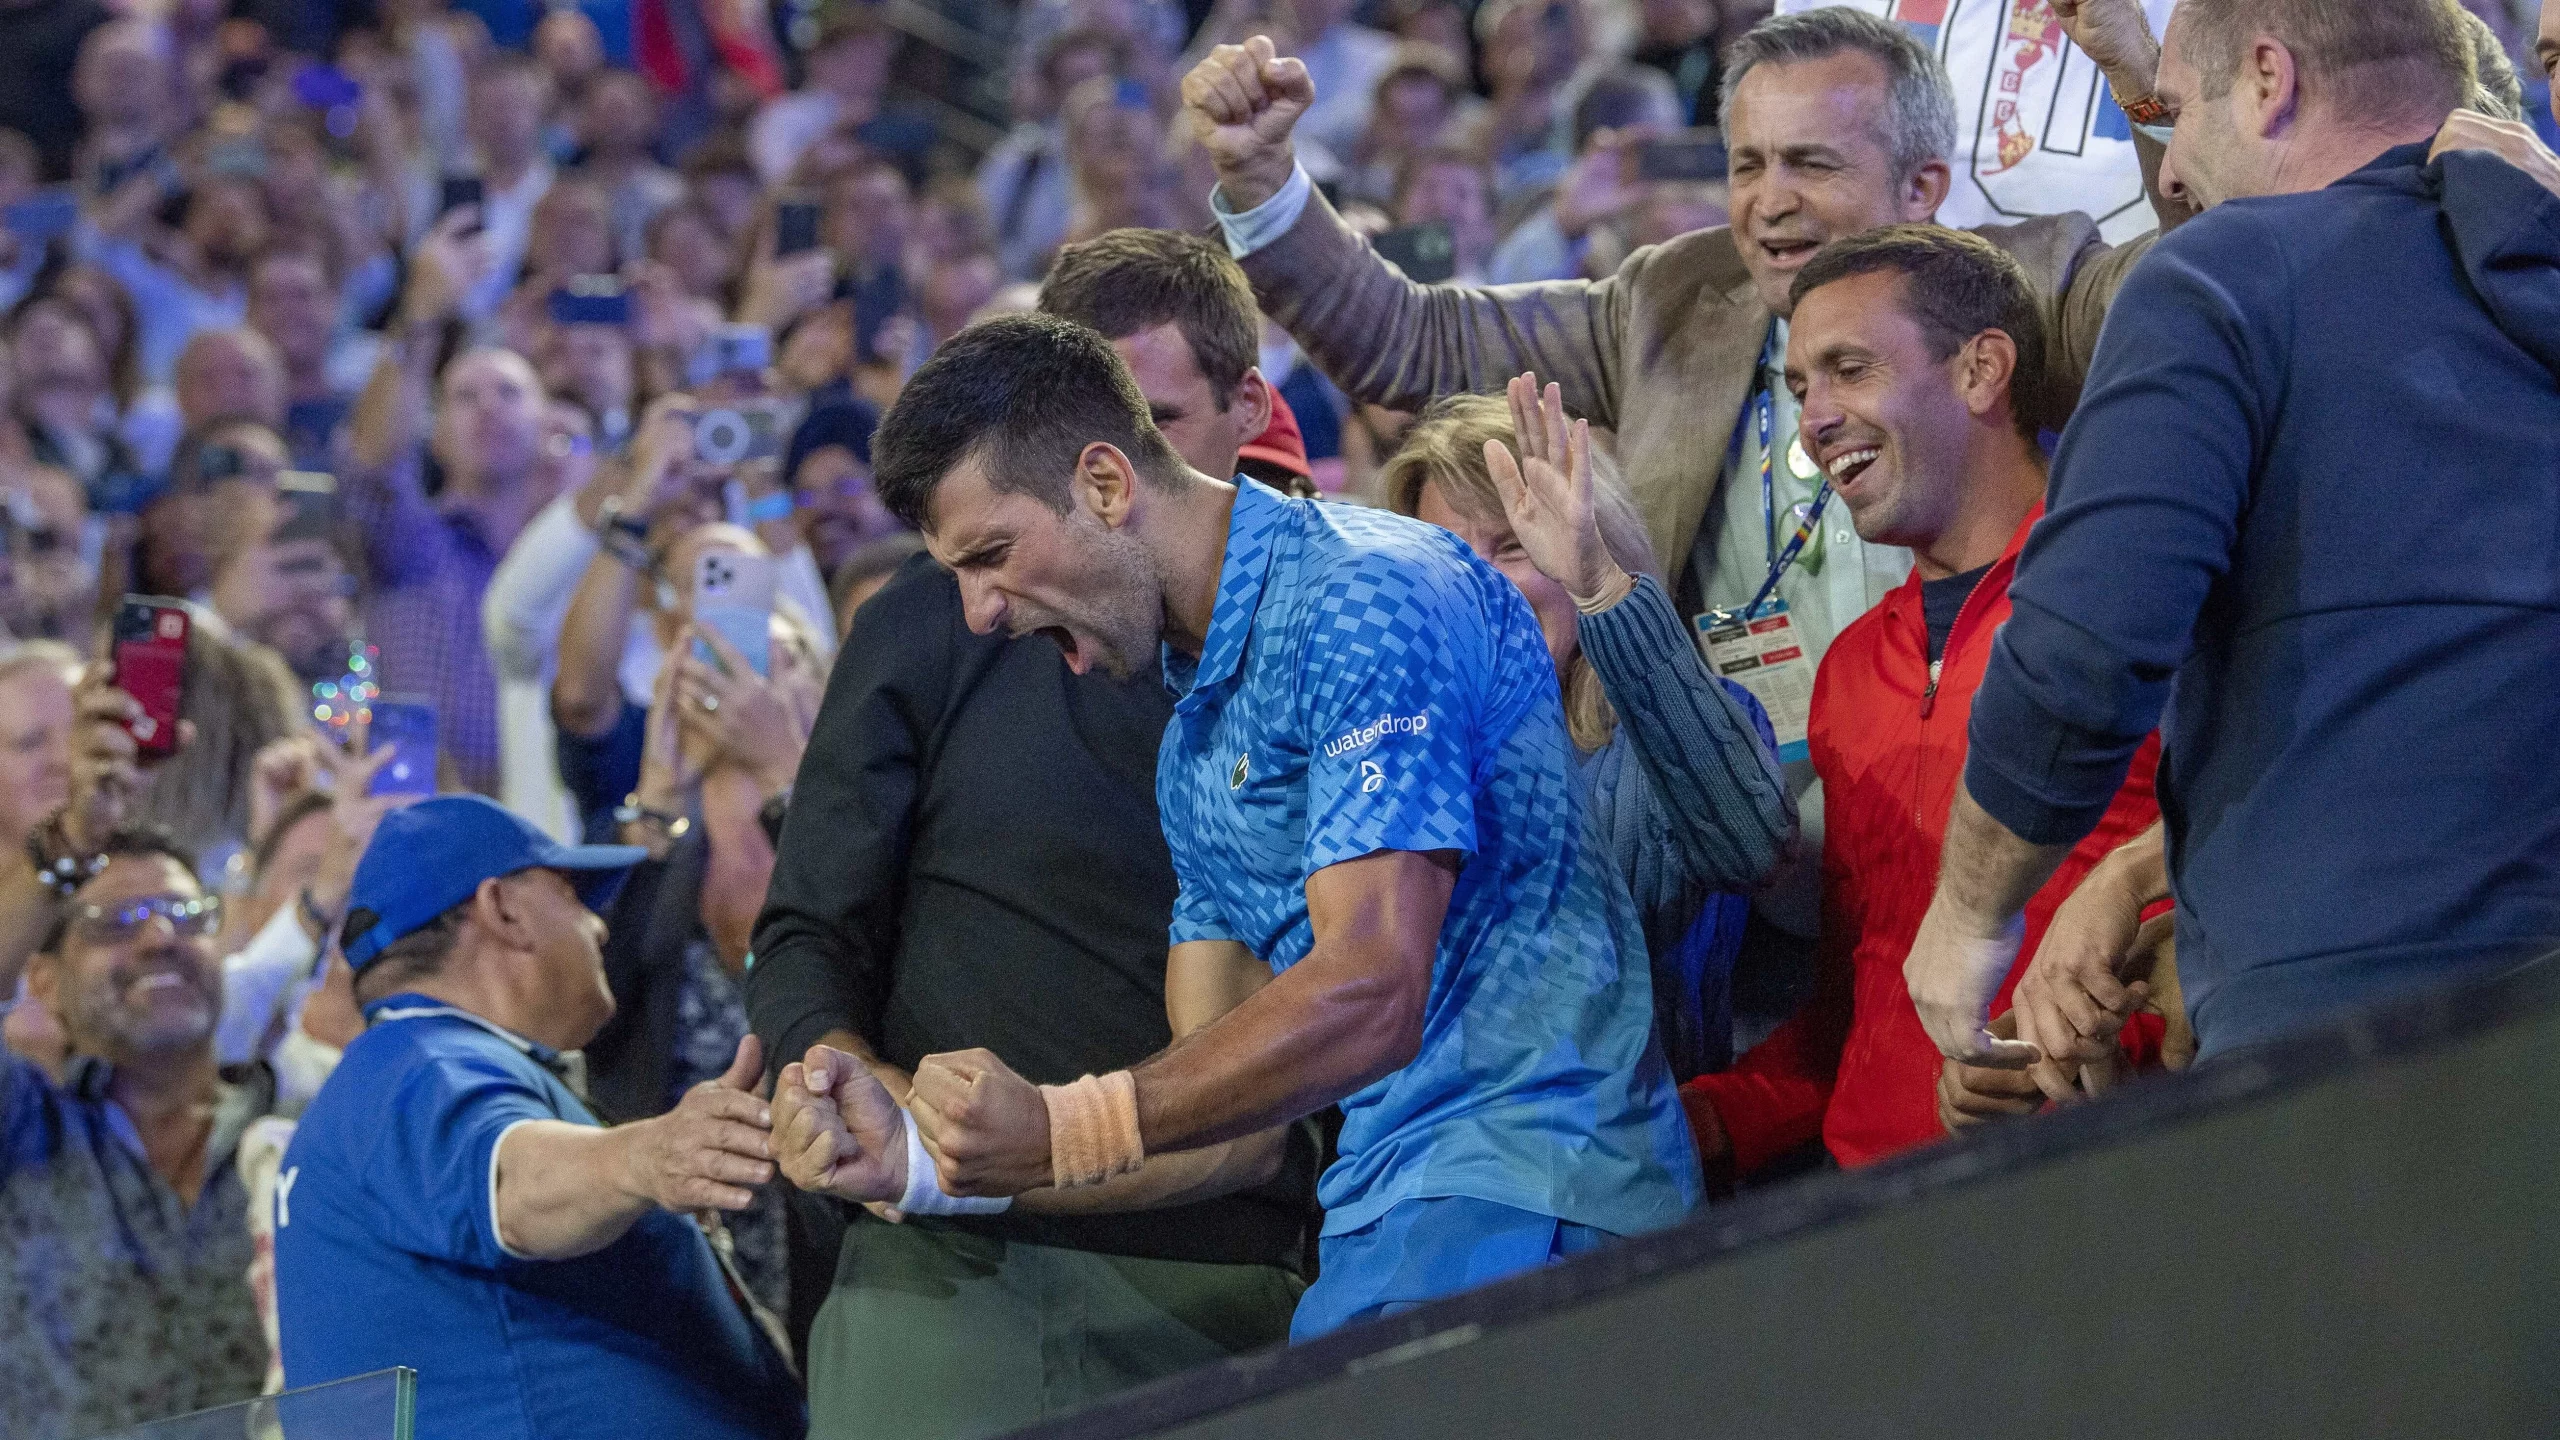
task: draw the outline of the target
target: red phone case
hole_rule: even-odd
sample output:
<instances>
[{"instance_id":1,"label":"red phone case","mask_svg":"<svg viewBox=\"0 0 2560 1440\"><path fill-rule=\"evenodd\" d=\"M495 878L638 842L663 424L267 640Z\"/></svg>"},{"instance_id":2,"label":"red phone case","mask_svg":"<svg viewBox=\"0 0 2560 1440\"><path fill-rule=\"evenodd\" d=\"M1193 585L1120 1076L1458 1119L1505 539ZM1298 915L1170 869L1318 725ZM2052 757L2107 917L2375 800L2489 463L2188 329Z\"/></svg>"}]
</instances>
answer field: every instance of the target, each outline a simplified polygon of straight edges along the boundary
<instances>
[{"instance_id":1,"label":"red phone case","mask_svg":"<svg viewBox=\"0 0 2560 1440\"><path fill-rule=\"evenodd\" d=\"M120 607L114 624L112 654L117 686L133 697L143 709L143 716L127 725L142 756L156 760L176 752L190 617L182 603L128 598Z\"/></svg>"}]
</instances>

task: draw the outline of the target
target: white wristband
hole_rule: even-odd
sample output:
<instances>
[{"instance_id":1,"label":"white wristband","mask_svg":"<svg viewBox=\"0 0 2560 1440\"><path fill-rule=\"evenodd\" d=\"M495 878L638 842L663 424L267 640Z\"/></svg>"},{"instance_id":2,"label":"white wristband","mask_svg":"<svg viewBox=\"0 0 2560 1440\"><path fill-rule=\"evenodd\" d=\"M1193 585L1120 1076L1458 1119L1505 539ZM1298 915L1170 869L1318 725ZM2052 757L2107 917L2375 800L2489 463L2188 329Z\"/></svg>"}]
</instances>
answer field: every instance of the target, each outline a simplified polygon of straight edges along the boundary
<instances>
[{"instance_id":1,"label":"white wristband","mask_svg":"<svg viewBox=\"0 0 2560 1440\"><path fill-rule=\"evenodd\" d=\"M952 1197L941 1188L936 1165L924 1145L910 1113L902 1108L900 1112L907 1156L907 1186L895 1206L904 1213L918 1215L962 1215L1002 1213L1010 1208L1013 1198Z\"/></svg>"}]
</instances>

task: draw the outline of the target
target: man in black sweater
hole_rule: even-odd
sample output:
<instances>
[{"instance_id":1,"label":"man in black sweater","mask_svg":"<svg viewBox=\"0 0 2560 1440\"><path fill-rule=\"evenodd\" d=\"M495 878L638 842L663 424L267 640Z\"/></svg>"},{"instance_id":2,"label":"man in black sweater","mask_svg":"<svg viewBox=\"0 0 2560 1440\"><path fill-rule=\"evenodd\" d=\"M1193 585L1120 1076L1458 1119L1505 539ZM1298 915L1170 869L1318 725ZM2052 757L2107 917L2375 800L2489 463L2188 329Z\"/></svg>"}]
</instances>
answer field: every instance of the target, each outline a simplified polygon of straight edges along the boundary
<instances>
[{"instance_id":1,"label":"man in black sweater","mask_svg":"<svg viewBox=\"0 0 2560 1440\"><path fill-rule=\"evenodd\" d=\"M1055 644L972 635L951 574L919 555L861 609L841 653L789 808L747 987L751 1023L779 1064L821 1043L860 1057L901 1102L914 1064L928 1054L983 1047L1004 1055L1031 1081L1061 1083L1131 1065L1243 997L1175 995L1169 1020L1164 955L1176 885L1155 802L1156 752L1173 704L1153 666L1125 681L1071 674ZM1284 1340L1301 1286L1297 1270L1311 1222L1315 1143L1297 1128L1174 1157L1094 1190L1026 1195L1005 1214L853 1219L837 1254L795 1255L795 1272L814 1258L833 1278L804 1348L814 1436L877 1434L931 1440L1002 1432L1133 1384ZM1240 270L1214 247L1117 243L1074 270L1091 282L1043 301L1082 320L1086 294L1115 296L1105 332L1156 351L1149 401L1183 419L1185 460L1211 474L1232 474L1261 380L1231 361L1254 356L1258 324Z\"/></svg>"}]
</instances>

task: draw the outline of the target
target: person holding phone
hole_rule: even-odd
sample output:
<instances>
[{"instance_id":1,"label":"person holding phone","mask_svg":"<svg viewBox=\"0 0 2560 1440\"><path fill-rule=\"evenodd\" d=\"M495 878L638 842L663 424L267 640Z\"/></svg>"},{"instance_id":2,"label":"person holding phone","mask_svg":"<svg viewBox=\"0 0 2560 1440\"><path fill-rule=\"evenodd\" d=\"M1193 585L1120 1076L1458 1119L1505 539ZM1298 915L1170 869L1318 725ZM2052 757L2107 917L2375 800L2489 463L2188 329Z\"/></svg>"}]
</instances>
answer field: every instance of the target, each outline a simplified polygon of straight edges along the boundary
<instances>
[{"instance_id":1,"label":"person holding phone","mask_svg":"<svg viewBox=\"0 0 2560 1440\"><path fill-rule=\"evenodd\" d=\"M610 814L636 784L649 689L679 626L689 620L696 565L706 551L749 556L773 569L773 592L812 624L822 654L833 654L833 619L823 579L795 521L795 508L771 464L749 465L752 530L722 522L722 491L733 469L700 458L697 429L705 407L680 392L653 401L627 454L596 477L592 527L566 542L586 557L557 633L557 666L550 693L563 775L589 834L610 834ZM550 536L571 534L556 507L543 529Z\"/></svg>"},{"instance_id":2,"label":"person holding phone","mask_svg":"<svg viewBox=\"0 0 2560 1440\"><path fill-rule=\"evenodd\" d=\"M214 1041L224 993L218 952L223 902L203 885L190 852L135 818L149 773L132 732L145 711L97 666L77 691L69 800L7 856L0 880L0 993L15 993L22 969L35 999L60 1022L69 1057L59 1082L21 1056L0 1053L0 1111L34 1118L0 1136L0 1209L26 1227L7 1237L9 1253L53 1255L65 1269L40 1276L18 1265L0 1266L0 1324L13 1339L0 1363L0 1426L12 1435L80 1435L117 1430L181 1411L244 1400L258 1393L268 1356L249 1286L248 1194L231 1156L216 1139L268 1111L270 1096L221 1078Z\"/></svg>"},{"instance_id":3,"label":"person holding phone","mask_svg":"<svg viewBox=\"0 0 2560 1440\"><path fill-rule=\"evenodd\" d=\"M1492 170L1469 151L1436 147L1413 156L1400 174L1393 203L1398 228L1376 238L1384 254L1400 240L1406 240L1405 254L1424 259L1428 269L1411 277L1424 283L1483 284L1495 242Z\"/></svg>"},{"instance_id":4,"label":"person holding phone","mask_svg":"<svg viewBox=\"0 0 2560 1440\"><path fill-rule=\"evenodd\" d=\"M535 209L554 184L556 171L541 149L541 126L552 93L549 75L534 59L501 51L474 72L469 91L468 122L482 192L478 204L465 209L466 223L485 237L489 262L460 298L460 313L475 322L495 315L510 293L530 250Z\"/></svg>"},{"instance_id":5,"label":"person holding phone","mask_svg":"<svg viewBox=\"0 0 2560 1440\"><path fill-rule=\"evenodd\" d=\"M1584 277L1600 262L1599 273L1607 273L1627 247L1607 243L1609 230L1641 205L1653 187L1641 164L1645 145L1682 125L1680 102L1671 82L1656 70L1633 64L1608 69L1596 76L1575 106L1573 117L1574 157L1548 198L1504 235L1488 267L1492 283L1503 284Z\"/></svg>"}]
</instances>

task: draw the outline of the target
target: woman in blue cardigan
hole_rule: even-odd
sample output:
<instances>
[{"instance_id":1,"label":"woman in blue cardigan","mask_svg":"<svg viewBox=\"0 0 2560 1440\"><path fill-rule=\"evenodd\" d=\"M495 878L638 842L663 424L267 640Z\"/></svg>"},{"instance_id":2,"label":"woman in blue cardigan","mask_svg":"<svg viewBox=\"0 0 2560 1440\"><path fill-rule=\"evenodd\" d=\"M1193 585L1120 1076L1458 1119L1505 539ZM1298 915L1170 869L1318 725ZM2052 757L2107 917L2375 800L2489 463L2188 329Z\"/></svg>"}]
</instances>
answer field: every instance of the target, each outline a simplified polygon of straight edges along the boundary
<instances>
[{"instance_id":1,"label":"woman in blue cardigan","mask_svg":"<svg viewBox=\"0 0 2560 1440\"><path fill-rule=\"evenodd\" d=\"M1662 584L1643 526L1608 460L1591 454L1587 422L1566 423L1558 390L1526 375L1512 381L1507 399L1475 395L1445 397L1426 410L1379 478L1386 507L1450 529L1521 588L1537 616L1557 670L1572 739L1581 755L1592 834L1622 874L1642 918L1650 952L1658 1030L1677 1079L1723 1068L1731 1058L1730 979L1753 889L1785 857L1795 837L1797 814L1780 776L1770 724L1752 696L1709 673Z\"/></svg>"}]
</instances>

